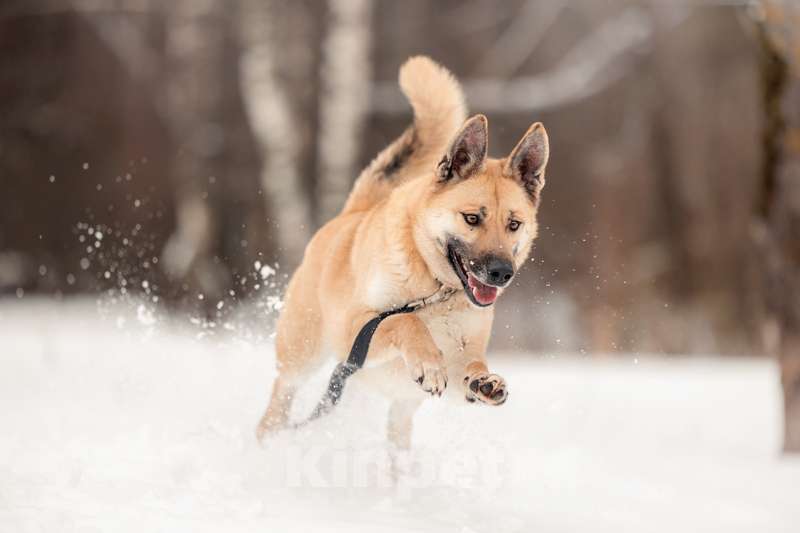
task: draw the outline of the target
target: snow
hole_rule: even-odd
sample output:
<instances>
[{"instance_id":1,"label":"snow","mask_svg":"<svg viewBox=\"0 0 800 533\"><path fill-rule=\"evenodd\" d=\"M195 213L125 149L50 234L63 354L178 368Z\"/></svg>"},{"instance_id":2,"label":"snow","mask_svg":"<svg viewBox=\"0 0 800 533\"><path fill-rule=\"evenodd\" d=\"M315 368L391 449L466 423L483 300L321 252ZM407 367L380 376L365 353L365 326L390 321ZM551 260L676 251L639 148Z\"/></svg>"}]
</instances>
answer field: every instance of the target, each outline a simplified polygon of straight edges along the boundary
<instances>
[{"instance_id":1,"label":"snow","mask_svg":"<svg viewBox=\"0 0 800 533\"><path fill-rule=\"evenodd\" d=\"M510 399L498 408L430 400L418 414L407 473L395 485L388 480L388 449L384 433L386 402L349 385L343 402L331 416L298 431L281 433L261 448L252 435L270 390L274 359L267 331L262 337L245 334L238 328L213 335L135 303L131 309L103 308L84 302L54 303L26 298L0 303L0 532L167 531L171 532L270 531L469 532L678 531L763 532L796 531L800 520L800 459L779 455L781 426L778 368L771 360L740 358L659 358L640 354L604 359L524 354L494 355L492 367L509 381ZM318 396L326 378L323 372L308 385L298 406L298 415Z\"/></svg>"}]
</instances>

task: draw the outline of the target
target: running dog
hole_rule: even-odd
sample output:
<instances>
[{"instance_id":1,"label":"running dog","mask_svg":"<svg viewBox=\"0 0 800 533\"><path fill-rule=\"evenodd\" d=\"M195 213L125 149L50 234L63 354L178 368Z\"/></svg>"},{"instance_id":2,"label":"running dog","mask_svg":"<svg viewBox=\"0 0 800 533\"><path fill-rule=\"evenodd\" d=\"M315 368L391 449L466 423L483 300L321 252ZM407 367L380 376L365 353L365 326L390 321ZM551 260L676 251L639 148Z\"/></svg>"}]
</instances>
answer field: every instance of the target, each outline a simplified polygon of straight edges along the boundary
<instances>
[{"instance_id":1,"label":"running dog","mask_svg":"<svg viewBox=\"0 0 800 533\"><path fill-rule=\"evenodd\" d=\"M537 233L537 215L549 152L548 136L541 122L533 124L507 158L488 158L488 122L483 114L467 118L463 92L451 73L426 57L413 57L400 68L399 84L414 110L413 124L362 171L341 213L316 232L288 286L284 308L277 325L276 345L278 372L270 402L256 430L259 439L288 425L288 415L296 389L333 353L343 361L361 327L379 313L446 291L453 296L413 312L391 315L375 331L363 369L354 377L390 397L389 440L401 449L409 448L413 415L425 397L446 395L495 406L503 404L508 396L506 381L487 368L486 351L494 316L494 302L526 260Z\"/></svg>"}]
</instances>

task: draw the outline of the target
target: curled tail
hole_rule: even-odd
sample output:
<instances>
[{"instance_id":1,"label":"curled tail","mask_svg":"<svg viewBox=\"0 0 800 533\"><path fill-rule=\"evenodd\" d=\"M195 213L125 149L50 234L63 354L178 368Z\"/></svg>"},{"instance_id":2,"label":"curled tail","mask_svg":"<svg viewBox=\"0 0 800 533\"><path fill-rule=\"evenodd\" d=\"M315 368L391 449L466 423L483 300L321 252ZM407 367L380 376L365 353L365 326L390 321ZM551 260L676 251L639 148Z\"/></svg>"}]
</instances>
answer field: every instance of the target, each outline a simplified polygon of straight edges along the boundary
<instances>
[{"instance_id":1,"label":"curled tail","mask_svg":"<svg viewBox=\"0 0 800 533\"><path fill-rule=\"evenodd\" d=\"M399 87L410 102L414 115L413 124L379 154L360 174L348 199L343 212L357 211L369 208L387 196L396 186L421 172L432 171L466 117L466 107L463 93L459 84L449 71L424 55L410 58L399 70Z\"/></svg>"},{"instance_id":2,"label":"curled tail","mask_svg":"<svg viewBox=\"0 0 800 533\"><path fill-rule=\"evenodd\" d=\"M463 93L459 84L449 71L425 56L417 56L409 59L401 68L399 74L400 87L412 106L414 113L414 122L413 126L421 146L427 149L433 149L437 152L443 152L466 118L466 107Z\"/></svg>"}]
</instances>

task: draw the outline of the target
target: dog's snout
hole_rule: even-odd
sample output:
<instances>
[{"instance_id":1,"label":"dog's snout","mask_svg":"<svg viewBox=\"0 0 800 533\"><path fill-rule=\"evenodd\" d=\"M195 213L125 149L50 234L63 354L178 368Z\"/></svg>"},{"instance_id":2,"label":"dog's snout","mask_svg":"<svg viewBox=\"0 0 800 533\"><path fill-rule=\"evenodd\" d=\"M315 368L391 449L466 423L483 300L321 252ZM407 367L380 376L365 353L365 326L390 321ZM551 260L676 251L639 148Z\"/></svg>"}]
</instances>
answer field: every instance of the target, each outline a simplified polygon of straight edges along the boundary
<instances>
[{"instance_id":1,"label":"dog's snout","mask_svg":"<svg viewBox=\"0 0 800 533\"><path fill-rule=\"evenodd\" d=\"M513 276L514 272L513 266L509 260L497 257L491 257L487 262L487 281L492 285L500 287L505 286L510 281Z\"/></svg>"}]
</instances>

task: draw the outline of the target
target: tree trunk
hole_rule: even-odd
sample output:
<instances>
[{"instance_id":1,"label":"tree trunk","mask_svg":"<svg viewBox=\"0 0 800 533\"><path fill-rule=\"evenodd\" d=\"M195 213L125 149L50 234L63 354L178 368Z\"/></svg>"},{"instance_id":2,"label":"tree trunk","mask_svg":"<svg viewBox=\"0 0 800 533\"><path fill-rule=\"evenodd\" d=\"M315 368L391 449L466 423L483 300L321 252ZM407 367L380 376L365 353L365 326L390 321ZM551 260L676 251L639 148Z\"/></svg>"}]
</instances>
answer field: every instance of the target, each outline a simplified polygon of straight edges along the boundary
<instances>
[{"instance_id":1,"label":"tree trunk","mask_svg":"<svg viewBox=\"0 0 800 533\"><path fill-rule=\"evenodd\" d=\"M265 201L271 204L268 208L275 216L271 223L277 237L281 261L291 268L299 262L314 225L310 204L303 185L303 168L301 164L308 141L306 116L311 114L301 101L307 99L311 79L314 66L313 54L308 51L314 46L313 29L307 7L303 2L286 3L258 0L241 0L240 19L243 51L240 63L243 93L251 124L259 144L263 162L261 178ZM288 63L299 80L283 74ZM290 27L293 33L285 34ZM298 81L304 86L298 88Z\"/></svg>"},{"instance_id":2,"label":"tree trunk","mask_svg":"<svg viewBox=\"0 0 800 533\"><path fill-rule=\"evenodd\" d=\"M172 177L175 181L176 201L176 230L169 239L162 254L162 266L170 276L215 299L221 295L224 287L222 267L212 259L218 224L208 196L209 180L214 177L217 159L221 151L224 135L221 129L222 78L221 73L224 31L219 10L214 4L189 0L177 0L170 3L166 11L167 29L167 100L168 120L179 151L173 161Z\"/></svg>"},{"instance_id":3,"label":"tree trunk","mask_svg":"<svg viewBox=\"0 0 800 533\"><path fill-rule=\"evenodd\" d=\"M767 308L778 331L776 346L781 368L781 379L784 396L785 420L784 449L788 452L800 452L800 56L800 32L797 25L800 21L800 8L789 3L764 1L757 15L760 23L758 33L762 48L762 79L765 122L764 137L764 160L761 197L759 203L762 226L767 230L760 233L768 275Z\"/></svg>"}]
</instances>

